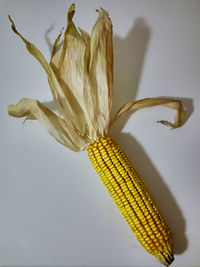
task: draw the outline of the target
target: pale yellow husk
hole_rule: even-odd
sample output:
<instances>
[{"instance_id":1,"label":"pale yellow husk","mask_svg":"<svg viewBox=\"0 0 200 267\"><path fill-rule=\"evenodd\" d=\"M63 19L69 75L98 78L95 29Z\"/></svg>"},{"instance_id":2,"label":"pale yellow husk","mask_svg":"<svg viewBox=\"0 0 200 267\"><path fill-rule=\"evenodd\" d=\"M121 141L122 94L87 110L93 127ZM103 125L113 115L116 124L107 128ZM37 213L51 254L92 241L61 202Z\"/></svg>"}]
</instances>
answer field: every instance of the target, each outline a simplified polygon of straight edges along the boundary
<instances>
[{"instance_id":1,"label":"pale yellow husk","mask_svg":"<svg viewBox=\"0 0 200 267\"><path fill-rule=\"evenodd\" d=\"M111 125L119 118L130 110L136 110L153 106L162 105L176 110L177 112L173 123L165 121L158 121L170 127L175 128L180 126L184 116L184 110L182 104L179 100L156 98L148 98L128 103L122 106L113 118L111 118L111 113L113 89L113 55L112 32L112 23L108 13L103 9L98 10L99 16L93 28L91 35L74 25L73 18L75 11L75 6L73 3L67 12L67 26L64 35L64 39L60 48L58 49L62 32L59 34L54 44L49 64L35 45L26 40L17 30L13 20L9 17L12 24L12 29L22 40L25 44L27 49L38 61L46 72L53 99L57 107L58 115L37 100L24 98L15 105L8 106L8 114L15 117L26 117L27 120L37 119L48 132L51 135L59 142L74 151L81 151L87 149L90 143L108 134Z\"/></svg>"}]
</instances>

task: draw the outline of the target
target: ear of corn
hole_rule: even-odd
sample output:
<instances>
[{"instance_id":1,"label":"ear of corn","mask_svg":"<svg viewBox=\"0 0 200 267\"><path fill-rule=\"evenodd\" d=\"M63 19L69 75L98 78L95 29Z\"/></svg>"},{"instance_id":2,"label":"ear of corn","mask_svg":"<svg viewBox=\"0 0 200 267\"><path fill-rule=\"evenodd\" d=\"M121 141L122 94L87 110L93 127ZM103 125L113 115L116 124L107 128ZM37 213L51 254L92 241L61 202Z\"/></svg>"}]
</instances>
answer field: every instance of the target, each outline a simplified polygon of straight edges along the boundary
<instances>
[{"instance_id":1,"label":"ear of corn","mask_svg":"<svg viewBox=\"0 0 200 267\"><path fill-rule=\"evenodd\" d=\"M9 115L18 118L25 117L25 120L38 120L48 133L63 145L76 152L87 150L92 163L115 202L138 239L145 249L156 257L164 264L168 266L173 260L173 250L171 233L142 180L119 146L107 136L112 125L122 116L131 110L134 111L149 107L161 105L176 111L174 123L163 120L157 121L173 129L179 127L183 122L185 111L180 100L165 98L146 98L125 103L112 118L111 113L113 89L113 65L112 22L108 13L102 8L98 10L99 16L90 34L75 26L73 19L76 5L72 4L67 13L67 23L62 42L60 42L62 30L54 43L50 61L46 60L39 49L18 31L14 22L9 15L13 32L21 38L30 54L41 64L46 73L56 109L55 113L39 101L34 99L22 98L16 105L9 105L8 110Z\"/></svg>"},{"instance_id":2,"label":"ear of corn","mask_svg":"<svg viewBox=\"0 0 200 267\"><path fill-rule=\"evenodd\" d=\"M169 266L174 260L173 254L172 237L171 233L164 219L146 188L142 180L129 160L119 146L109 137L103 137L89 145L88 152L89 158L91 162L114 201L128 223L131 229L135 234L138 240L147 251L159 259L164 265Z\"/></svg>"}]
</instances>

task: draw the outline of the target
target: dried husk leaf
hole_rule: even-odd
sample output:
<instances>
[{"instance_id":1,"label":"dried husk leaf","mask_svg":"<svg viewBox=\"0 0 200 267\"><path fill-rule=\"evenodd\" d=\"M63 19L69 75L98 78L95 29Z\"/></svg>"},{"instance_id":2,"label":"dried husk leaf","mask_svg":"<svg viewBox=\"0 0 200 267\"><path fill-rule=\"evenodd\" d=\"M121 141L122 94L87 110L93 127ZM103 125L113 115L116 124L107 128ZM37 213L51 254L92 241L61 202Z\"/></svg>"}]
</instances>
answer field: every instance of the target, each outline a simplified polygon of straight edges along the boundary
<instances>
[{"instance_id":1,"label":"dried husk leaf","mask_svg":"<svg viewBox=\"0 0 200 267\"><path fill-rule=\"evenodd\" d=\"M72 149L76 151L86 149L90 143L104 135L107 130L109 120L112 101L113 65L112 32L112 24L107 12L101 8L99 12L99 17L92 31L91 38L88 33L81 29L78 31L72 20L75 12L75 5L72 4L67 14L67 27L64 34L64 40L59 50L59 46L61 35L61 31L54 43L50 61L49 64L36 46L24 38L18 31L12 19L8 16L12 24L12 30L21 38L30 54L34 56L42 66L46 72L54 101L59 112L59 116L48 110L45 117L41 112L34 113L35 109L30 109L30 107L41 106L42 104L33 100L24 99L15 106L9 107L9 114L16 117L26 116L26 119L38 119L47 130L48 128L48 116L55 118L49 121L55 124L54 130L49 133L57 139L60 134L60 123L56 123L56 120L66 122L68 129L69 142L59 141ZM26 113L20 110L30 110ZM44 123L44 118L47 120L47 124Z\"/></svg>"},{"instance_id":2,"label":"dried husk leaf","mask_svg":"<svg viewBox=\"0 0 200 267\"><path fill-rule=\"evenodd\" d=\"M66 120L69 127L68 131L72 131L71 132L72 139L75 132L76 132L74 144L76 144L73 150L77 151L77 145L79 145L76 138L76 135L84 135L81 131L85 125L84 120L84 116L80 117L81 109L79 104L76 105L76 101L68 88L65 87L60 84L59 77L57 79L56 74L37 47L33 44L24 38L17 30L15 25L13 21L9 15L9 18L12 24L12 28L15 33L21 38L26 45L27 50L37 59L47 73L49 83L53 97L59 112L62 117ZM88 142L88 137L85 137L85 140L81 141L80 139L80 149L82 150L83 146L82 143ZM27 119L31 119L31 112L27 117ZM13 113L8 113L14 117ZM81 129L77 128L81 125ZM55 134L56 127L55 126L54 133ZM49 113L48 113L46 117L47 118ZM60 131L58 127L58 132ZM56 126L59 124L55 124ZM50 134L53 135L53 133ZM65 145L68 146L68 144ZM26 101L24 104L25 105Z\"/></svg>"},{"instance_id":3,"label":"dried husk leaf","mask_svg":"<svg viewBox=\"0 0 200 267\"><path fill-rule=\"evenodd\" d=\"M64 28L63 27L59 34L54 43L51 55L51 60L56 53L57 53L58 47L60 43L60 39L62 34L62 32Z\"/></svg>"},{"instance_id":4,"label":"dried husk leaf","mask_svg":"<svg viewBox=\"0 0 200 267\"><path fill-rule=\"evenodd\" d=\"M174 123L173 123L163 120L158 121L158 123L160 123L170 127L173 129L179 127L183 121L185 112L181 101L179 100L170 99L158 98L146 98L144 99L143 99L132 102L127 103L122 106L117 112L111 121L109 128L113 125L114 122L131 110L137 110L150 107L157 106L161 105L176 110L176 114L174 119Z\"/></svg>"},{"instance_id":5,"label":"dried husk leaf","mask_svg":"<svg viewBox=\"0 0 200 267\"><path fill-rule=\"evenodd\" d=\"M75 12L75 7L73 4L68 11L67 22L67 26L66 30L64 34L64 39L63 44L60 52L56 56L51 59L50 65L54 64L57 70L57 74L63 81L68 87L74 95L77 100L79 100L81 106L84 103L81 100L83 96L83 87L84 65L84 57L86 46L84 40L81 35L76 28L72 20L73 16Z\"/></svg>"},{"instance_id":6,"label":"dried husk leaf","mask_svg":"<svg viewBox=\"0 0 200 267\"><path fill-rule=\"evenodd\" d=\"M107 12L102 8L100 10L96 10L99 12L99 17L92 31L90 45L90 50L89 73L89 79L91 87L91 95L93 100L94 106L95 116L94 121L97 125L98 129L101 133L103 135L107 133L107 129L110 118L110 113L112 104L113 86L113 54L112 31L112 23Z\"/></svg>"},{"instance_id":7,"label":"dried husk leaf","mask_svg":"<svg viewBox=\"0 0 200 267\"><path fill-rule=\"evenodd\" d=\"M59 142L70 149L74 151L79 151L84 150L87 145L82 139L79 135L77 135L76 131L71 128L70 124L54 113L41 103L37 100L25 98L19 101L16 105L9 105L8 110L9 115L18 118L22 117L26 117L26 119L37 119L46 130L52 136Z\"/></svg>"},{"instance_id":8,"label":"dried husk leaf","mask_svg":"<svg viewBox=\"0 0 200 267\"><path fill-rule=\"evenodd\" d=\"M112 24L107 12L101 8L99 12L99 17L92 31L91 38L87 32L79 28L80 34L72 21L76 7L72 5L68 12L68 25L64 37L64 42L62 48L51 60L50 64L59 80L62 79L66 85L67 84L71 91L78 100L87 122L87 129L90 129L88 134L92 140L94 140L104 135L110 118L110 113L112 102L113 80L113 58L112 35ZM82 117L80 122L83 122Z\"/></svg>"},{"instance_id":9,"label":"dried husk leaf","mask_svg":"<svg viewBox=\"0 0 200 267\"><path fill-rule=\"evenodd\" d=\"M66 30L64 34L64 39L63 44L59 51L52 56L50 63L50 65L65 94L69 104L68 105L67 119L69 119L73 121L75 125L76 129L78 129L80 136L89 135L88 130L90 123L83 99L84 69L84 56L86 47L85 40L85 34L83 38L76 28L72 20L75 12L75 5L73 4L70 8L67 15L67 26Z\"/></svg>"},{"instance_id":10,"label":"dried husk leaf","mask_svg":"<svg viewBox=\"0 0 200 267\"><path fill-rule=\"evenodd\" d=\"M46 72L47 74L49 83L54 100L56 102L60 115L64 117L66 119L70 121L71 127L77 128L76 122L78 115L77 117L74 111L73 113L73 109L72 107L73 101L69 98L68 97L66 88L63 89L60 84L53 69L50 66L42 54L36 46L27 40L18 32L14 23L10 17L9 15L9 18L12 24L12 28L15 33L21 38L26 45L27 50L35 57L42 66ZM83 124L80 125L84 125L84 122Z\"/></svg>"}]
</instances>

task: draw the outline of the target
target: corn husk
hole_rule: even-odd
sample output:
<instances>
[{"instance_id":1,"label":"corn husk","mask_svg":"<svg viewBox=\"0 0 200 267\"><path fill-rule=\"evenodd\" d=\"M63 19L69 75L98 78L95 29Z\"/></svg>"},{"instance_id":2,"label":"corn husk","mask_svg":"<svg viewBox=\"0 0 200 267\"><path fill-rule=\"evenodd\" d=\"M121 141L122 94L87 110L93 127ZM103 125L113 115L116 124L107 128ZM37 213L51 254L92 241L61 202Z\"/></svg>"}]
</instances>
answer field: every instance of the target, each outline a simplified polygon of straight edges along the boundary
<instances>
[{"instance_id":1,"label":"corn husk","mask_svg":"<svg viewBox=\"0 0 200 267\"><path fill-rule=\"evenodd\" d=\"M182 103L180 100L169 99L165 98L145 98L143 99L127 103L122 106L117 112L111 121L109 127L111 127L115 121L119 119L120 117L124 115L129 111L136 111L145 108L156 106L164 106L176 110L176 114L174 118L174 123L163 120L157 121L157 122L170 127L173 129L179 127L183 121L185 113Z\"/></svg>"},{"instance_id":2,"label":"corn husk","mask_svg":"<svg viewBox=\"0 0 200 267\"><path fill-rule=\"evenodd\" d=\"M181 125L184 114L184 110L180 101L170 99L152 98L148 98L128 103L122 106L112 119L111 114L113 90L113 54L112 31L112 23L108 13L102 8L98 11L99 15L90 35L82 29L76 27L73 21L73 17L75 13L75 6L73 3L67 12L67 26L64 33L64 39L60 47L61 31L56 39L52 50L50 62L47 61L37 47L22 36L17 29L12 19L9 17L12 26L12 30L21 38L30 54L41 64L46 73L51 91L57 110L57 114L49 109L37 100L24 98L15 105L8 106L8 114L15 117L24 117L28 120L37 119L51 136L52 136L59 142L73 151L81 151L87 149L90 143L108 134L108 132L113 123L130 110L136 110L153 106L162 105L176 110L177 112L173 123L165 121L159 121L163 124L175 128Z\"/></svg>"}]
</instances>

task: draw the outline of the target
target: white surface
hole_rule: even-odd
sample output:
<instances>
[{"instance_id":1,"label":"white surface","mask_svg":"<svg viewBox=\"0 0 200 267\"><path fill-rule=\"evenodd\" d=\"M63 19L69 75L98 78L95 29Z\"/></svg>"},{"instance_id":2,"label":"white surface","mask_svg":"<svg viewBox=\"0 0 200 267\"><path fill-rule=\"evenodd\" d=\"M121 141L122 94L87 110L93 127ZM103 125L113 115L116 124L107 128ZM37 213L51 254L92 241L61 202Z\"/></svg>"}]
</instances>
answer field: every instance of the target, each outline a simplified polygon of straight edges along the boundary
<instances>
[{"instance_id":1,"label":"white surface","mask_svg":"<svg viewBox=\"0 0 200 267\"><path fill-rule=\"evenodd\" d=\"M7 104L16 103L21 97L33 97L45 102L51 101L50 94L45 74L39 64L26 51L23 43L10 29L10 24L7 18L7 14L11 15L21 33L38 46L48 59L50 54L44 33L51 27L48 37L52 43L59 31L65 24L65 13L71 2L63 1L23 1L0 1L1 52L0 89L1 113L0 188L0 265L37 266L156 266L162 266L155 259L141 248L128 226L118 211L89 162L86 152L74 153L59 144L42 129L38 122L25 122L9 117L7 113ZM114 27L115 63L115 88L114 109L126 101L146 97L169 96L182 98L187 111L187 121L183 127L172 131L154 121L161 119L173 120L174 112L164 108L156 108L140 111L130 117L122 131L121 127L125 122L124 118L113 128L112 135L121 145L137 168L166 218L173 233L176 251L174 266L200 266L199 195L200 182L199 175L200 151L199 139L200 133L200 26L200 1L99 1L75 1L76 9L75 22L85 30L90 31L97 17L95 10L101 6L109 11Z\"/></svg>"}]
</instances>

